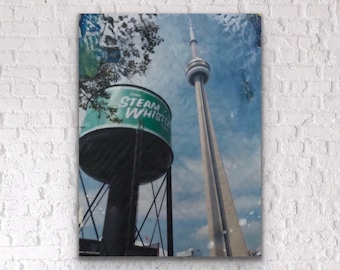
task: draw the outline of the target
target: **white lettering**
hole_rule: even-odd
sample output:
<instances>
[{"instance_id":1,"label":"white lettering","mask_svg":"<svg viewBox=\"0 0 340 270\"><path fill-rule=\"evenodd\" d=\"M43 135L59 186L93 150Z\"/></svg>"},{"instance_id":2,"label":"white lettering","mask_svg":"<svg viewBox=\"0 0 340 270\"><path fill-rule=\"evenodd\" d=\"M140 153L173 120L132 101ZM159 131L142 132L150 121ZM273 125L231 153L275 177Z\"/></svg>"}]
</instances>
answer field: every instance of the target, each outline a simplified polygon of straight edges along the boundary
<instances>
[{"instance_id":1,"label":"white lettering","mask_svg":"<svg viewBox=\"0 0 340 270\"><path fill-rule=\"evenodd\" d=\"M154 111L150 110L145 110L143 116L146 117L151 118L152 112Z\"/></svg>"},{"instance_id":2,"label":"white lettering","mask_svg":"<svg viewBox=\"0 0 340 270\"><path fill-rule=\"evenodd\" d=\"M129 101L129 97L125 96L120 100L119 107L127 107L128 105L127 101L128 102Z\"/></svg>"},{"instance_id":3,"label":"white lettering","mask_svg":"<svg viewBox=\"0 0 340 270\"><path fill-rule=\"evenodd\" d=\"M138 98L132 98L131 97L129 106L134 106L134 104L137 99Z\"/></svg>"},{"instance_id":4,"label":"white lettering","mask_svg":"<svg viewBox=\"0 0 340 270\"><path fill-rule=\"evenodd\" d=\"M125 97L122 97L119 103L119 107L126 107L126 111L125 116L127 118L133 117L135 119L146 118L153 119L156 121L161 123L163 127L165 127L169 128L170 126L170 122L168 118L163 114L159 112L161 106L155 102L151 102L151 101L136 97L127 96L123 96Z\"/></svg>"},{"instance_id":5,"label":"white lettering","mask_svg":"<svg viewBox=\"0 0 340 270\"><path fill-rule=\"evenodd\" d=\"M154 111L159 111L160 107L160 105L155 103L156 102L152 102L151 105L151 107L149 108L156 110Z\"/></svg>"},{"instance_id":6,"label":"white lettering","mask_svg":"<svg viewBox=\"0 0 340 270\"><path fill-rule=\"evenodd\" d=\"M138 109L137 108L133 108L132 111L130 107L128 107L126 111L126 118L130 118L130 117L132 114L135 119L139 118L143 113L144 111L144 109L142 109L138 111Z\"/></svg>"},{"instance_id":7,"label":"white lettering","mask_svg":"<svg viewBox=\"0 0 340 270\"><path fill-rule=\"evenodd\" d=\"M142 107L143 103L144 103L144 99L139 99L137 102L136 106L138 107ZM145 107L145 106L144 105L144 107Z\"/></svg>"},{"instance_id":8,"label":"white lettering","mask_svg":"<svg viewBox=\"0 0 340 270\"><path fill-rule=\"evenodd\" d=\"M144 102L144 107L146 107L151 108L151 102L148 100L146 100L145 104Z\"/></svg>"}]
</instances>

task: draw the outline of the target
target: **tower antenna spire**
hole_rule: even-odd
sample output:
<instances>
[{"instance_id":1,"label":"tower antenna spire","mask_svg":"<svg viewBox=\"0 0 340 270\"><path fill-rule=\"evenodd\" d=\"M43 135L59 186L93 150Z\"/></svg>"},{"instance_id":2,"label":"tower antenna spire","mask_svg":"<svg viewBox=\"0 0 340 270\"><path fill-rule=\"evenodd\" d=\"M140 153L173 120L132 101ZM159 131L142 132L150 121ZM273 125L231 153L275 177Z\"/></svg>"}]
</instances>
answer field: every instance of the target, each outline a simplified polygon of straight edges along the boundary
<instances>
[{"instance_id":1,"label":"tower antenna spire","mask_svg":"<svg viewBox=\"0 0 340 270\"><path fill-rule=\"evenodd\" d=\"M191 45L192 54L193 58L196 58L197 56L197 41L195 37L194 31L192 26L192 22L190 16L189 17L189 23L190 39L190 47Z\"/></svg>"}]
</instances>

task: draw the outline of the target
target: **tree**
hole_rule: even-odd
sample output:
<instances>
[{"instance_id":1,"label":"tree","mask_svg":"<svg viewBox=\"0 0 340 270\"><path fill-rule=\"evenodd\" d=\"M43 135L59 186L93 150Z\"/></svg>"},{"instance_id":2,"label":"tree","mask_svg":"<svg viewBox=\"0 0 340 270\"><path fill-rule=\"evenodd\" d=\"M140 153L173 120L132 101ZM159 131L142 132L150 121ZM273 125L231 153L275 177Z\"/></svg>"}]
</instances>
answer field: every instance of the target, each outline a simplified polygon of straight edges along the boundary
<instances>
[{"instance_id":1,"label":"tree","mask_svg":"<svg viewBox=\"0 0 340 270\"><path fill-rule=\"evenodd\" d=\"M129 79L136 75L144 75L151 62L150 54L154 54L154 48L165 40L158 35L159 26L154 21L156 14L120 15L112 16L101 14L82 14L79 23L80 36L79 43L79 107L83 109L90 107L98 111L103 112L110 121L117 122L122 121L116 117L117 108L109 107L107 101L110 96L105 91L106 88L117 82L124 77Z\"/></svg>"}]
</instances>

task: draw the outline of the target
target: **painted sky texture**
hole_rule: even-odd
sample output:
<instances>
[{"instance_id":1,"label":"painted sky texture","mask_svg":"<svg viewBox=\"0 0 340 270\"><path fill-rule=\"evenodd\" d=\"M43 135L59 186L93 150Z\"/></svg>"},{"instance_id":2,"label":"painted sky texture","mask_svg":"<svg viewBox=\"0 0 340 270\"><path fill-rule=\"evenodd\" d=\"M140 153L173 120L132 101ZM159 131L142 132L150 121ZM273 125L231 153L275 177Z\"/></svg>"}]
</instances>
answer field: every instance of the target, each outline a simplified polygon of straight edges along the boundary
<instances>
[{"instance_id":1,"label":"painted sky texture","mask_svg":"<svg viewBox=\"0 0 340 270\"><path fill-rule=\"evenodd\" d=\"M254 26L245 14L225 15L212 15L196 14L190 16L198 45L198 55L209 63L211 68L211 76L205 86L218 144L224 163L238 215L248 249L261 248L261 51ZM160 26L159 35L165 39L155 50L155 54L151 54L152 62L144 77L136 76L129 80L124 80L117 82L140 85L157 93L165 99L172 111L172 147L174 154L172 170L174 237L174 253L192 248L199 254L209 257L207 221L197 110L194 88L186 81L185 68L191 57L189 29L189 14L170 15L158 15L155 22ZM138 223L150 204L150 186L140 186L140 197L138 213ZM84 176L89 196L93 196L100 184L88 177ZM105 214L105 198L94 215L100 220ZM147 223L142 238L150 237L153 227ZM84 212L86 208L81 186L79 189L80 205ZM244 91L244 82L249 84L250 92ZM85 113L80 111L80 126ZM165 222L165 214L161 214L161 221ZM88 228L87 236L93 236ZM159 179L154 184L159 185Z\"/></svg>"}]
</instances>

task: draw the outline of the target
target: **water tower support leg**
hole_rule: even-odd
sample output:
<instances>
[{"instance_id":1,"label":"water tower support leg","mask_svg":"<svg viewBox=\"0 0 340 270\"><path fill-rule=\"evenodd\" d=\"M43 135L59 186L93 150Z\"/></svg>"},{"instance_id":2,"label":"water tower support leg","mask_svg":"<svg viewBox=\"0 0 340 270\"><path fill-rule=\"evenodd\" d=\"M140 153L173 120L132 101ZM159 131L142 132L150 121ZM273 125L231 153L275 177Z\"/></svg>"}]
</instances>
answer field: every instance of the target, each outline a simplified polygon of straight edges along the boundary
<instances>
[{"instance_id":1,"label":"water tower support leg","mask_svg":"<svg viewBox=\"0 0 340 270\"><path fill-rule=\"evenodd\" d=\"M172 187L171 170L171 166L168 170L167 175L167 242L168 256L173 256L173 228L172 209Z\"/></svg>"}]
</instances>

